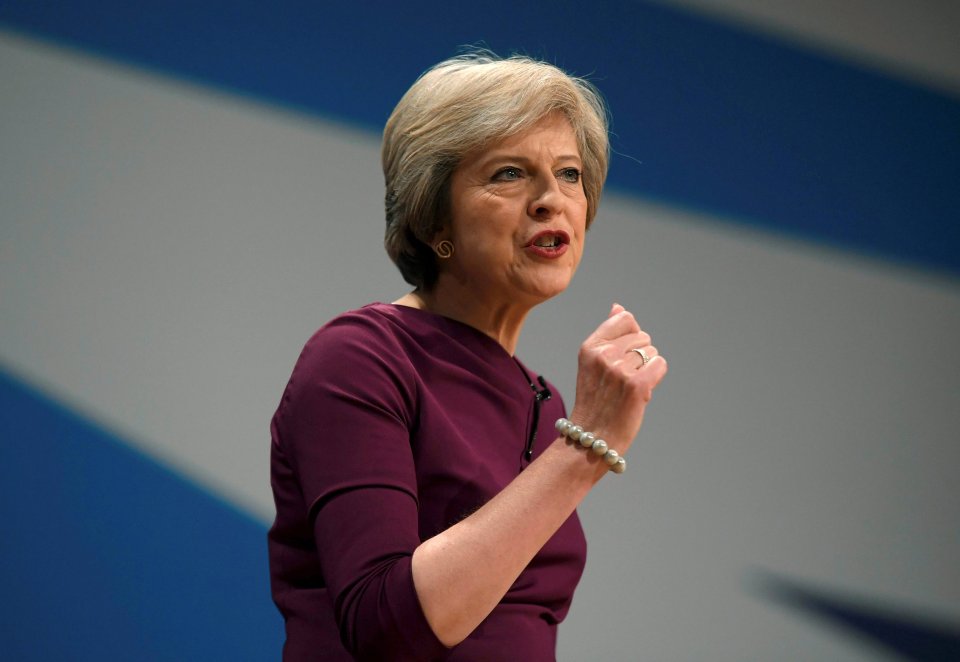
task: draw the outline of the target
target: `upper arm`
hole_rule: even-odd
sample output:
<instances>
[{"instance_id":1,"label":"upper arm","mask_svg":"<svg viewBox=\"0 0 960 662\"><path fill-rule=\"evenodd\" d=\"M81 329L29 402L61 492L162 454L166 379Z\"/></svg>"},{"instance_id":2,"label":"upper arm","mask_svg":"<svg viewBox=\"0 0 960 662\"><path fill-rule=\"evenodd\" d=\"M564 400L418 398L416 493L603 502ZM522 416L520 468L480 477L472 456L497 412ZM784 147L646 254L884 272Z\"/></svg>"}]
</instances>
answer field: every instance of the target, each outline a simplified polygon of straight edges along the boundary
<instances>
[{"instance_id":1,"label":"upper arm","mask_svg":"<svg viewBox=\"0 0 960 662\"><path fill-rule=\"evenodd\" d=\"M278 434L295 469L305 502L312 509L337 492L367 486L383 486L405 491L416 500L416 476L408 434L415 417L415 375L390 346L390 339L363 318L357 321L334 323L323 328L307 343L294 370L276 417Z\"/></svg>"},{"instance_id":2,"label":"upper arm","mask_svg":"<svg viewBox=\"0 0 960 662\"><path fill-rule=\"evenodd\" d=\"M410 559L419 542L416 468L410 443L410 430L416 422L416 375L389 338L363 318L326 326L308 342L293 373L276 418L277 436L291 465L308 511L302 515L311 521L323 580L331 599L343 643L359 659L381 659L385 650L391 659L414 659L412 651L443 651L422 614L412 581ZM404 649L411 650L411 658L399 654Z\"/></svg>"}]
</instances>

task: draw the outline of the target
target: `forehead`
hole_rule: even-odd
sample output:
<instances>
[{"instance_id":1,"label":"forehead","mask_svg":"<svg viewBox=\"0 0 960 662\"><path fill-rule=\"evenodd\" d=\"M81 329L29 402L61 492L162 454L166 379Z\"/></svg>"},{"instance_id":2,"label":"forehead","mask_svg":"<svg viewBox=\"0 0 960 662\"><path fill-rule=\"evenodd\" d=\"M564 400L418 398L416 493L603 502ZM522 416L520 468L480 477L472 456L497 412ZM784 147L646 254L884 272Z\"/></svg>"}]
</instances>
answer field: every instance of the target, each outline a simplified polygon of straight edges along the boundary
<instances>
[{"instance_id":1,"label":"forehead","mask_svg":"<svg viewBox=\"0 0 960 662\"><path fill-rule=\"evenodd\" d=\"M528 155L532 153L542 153L548 156L571 156L579 159L580 153L576 135L566 115L556 111L545 116L529 127L517 133L492 142L464 156L462 164L481 162L498 156L521 155Z\"/></svg>"}]
</instances>

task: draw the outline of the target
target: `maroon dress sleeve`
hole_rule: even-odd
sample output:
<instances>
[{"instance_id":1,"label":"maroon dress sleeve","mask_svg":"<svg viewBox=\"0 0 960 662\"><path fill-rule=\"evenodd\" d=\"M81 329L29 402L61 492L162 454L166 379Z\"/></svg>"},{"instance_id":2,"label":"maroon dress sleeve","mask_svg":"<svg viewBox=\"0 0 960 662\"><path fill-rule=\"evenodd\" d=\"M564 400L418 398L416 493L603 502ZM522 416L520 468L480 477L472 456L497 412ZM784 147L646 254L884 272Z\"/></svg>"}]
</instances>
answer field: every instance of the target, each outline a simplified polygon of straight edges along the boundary
<instances>
[{"instance_id":1,"label":"maroon dress sleeve","mask_svg":"<svg viewBox=\"0 0 960 662\"><path fill-rule=\"evenodd\" d=\"M416 375L412 367L403 363L402 354L368 317L346 315L320 330L305 347L290 380L275 419L276 440L297 479L313 528L323 582L330 596L342 644L358 660L431 660L441 658L448 651L432 632L424 616L412 581L411 558L419 540L417 483L409 432L416 423Z\"/></svg>"}]
</instances>

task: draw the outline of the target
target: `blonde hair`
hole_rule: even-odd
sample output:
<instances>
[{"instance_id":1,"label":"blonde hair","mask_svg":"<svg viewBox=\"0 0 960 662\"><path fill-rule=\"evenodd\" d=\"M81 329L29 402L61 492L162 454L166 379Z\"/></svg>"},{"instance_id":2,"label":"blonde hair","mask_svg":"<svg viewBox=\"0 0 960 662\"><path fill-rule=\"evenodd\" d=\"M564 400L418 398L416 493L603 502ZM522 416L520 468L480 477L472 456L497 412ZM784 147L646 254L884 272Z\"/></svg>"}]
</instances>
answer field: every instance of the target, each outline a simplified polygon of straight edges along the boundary
<instances>
[{"instance_id":1,"label":"blonde hair","mask_svg":"<svg viewBox=\"0 0 960 662\"><path fill-rule=\"evenodd\" d=\"M586 80L569 75L553 65L521 55L502 59L487 51L475 51L440 62L422 75L403 96L385 125L382 146L382 163L386 187L385 205L386 217L385 248L407 282L416 287L429 290L437 279L437 265L429 243L449 220L449 185L452 173L465 155L525 130L552 112L563 112L573 128L583 164L582 180L587 204L587 228L593 222L607 172L609 157L606 108L598 91Z\"/></svg>"}]
</instances>

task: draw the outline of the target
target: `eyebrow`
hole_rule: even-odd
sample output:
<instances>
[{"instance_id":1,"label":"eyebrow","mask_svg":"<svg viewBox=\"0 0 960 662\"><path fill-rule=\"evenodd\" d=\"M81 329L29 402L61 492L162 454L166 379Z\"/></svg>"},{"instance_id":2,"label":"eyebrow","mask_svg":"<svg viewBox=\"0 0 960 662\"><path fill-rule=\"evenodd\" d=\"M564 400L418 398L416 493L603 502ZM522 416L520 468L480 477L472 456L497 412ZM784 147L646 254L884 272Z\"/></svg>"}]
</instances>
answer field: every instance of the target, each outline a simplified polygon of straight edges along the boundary
<instances>
[{"instance_id":1,"label":"eyebrow","mask_svg":"<svg viewBox=\"0 0 960 662\"><path fill-rule=\"evenodd\" d=\"M505 152L499 154L495 152L487 158L482 159L478 164L482 167L486 167L498 162L511 162L524 163L528 164L532 162L532 159L522 156ZM566 161L574 161L578 164L582 164L582 160L580 156L576 154L564 154L556 157L555 161L559 162Z\"/></svg>"}]
</instances>

